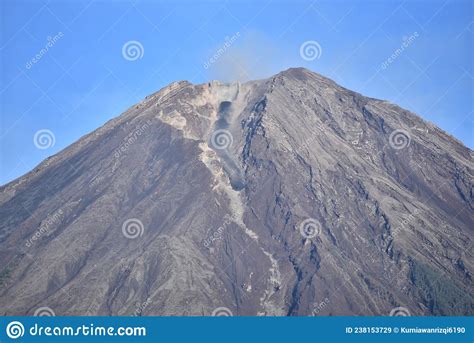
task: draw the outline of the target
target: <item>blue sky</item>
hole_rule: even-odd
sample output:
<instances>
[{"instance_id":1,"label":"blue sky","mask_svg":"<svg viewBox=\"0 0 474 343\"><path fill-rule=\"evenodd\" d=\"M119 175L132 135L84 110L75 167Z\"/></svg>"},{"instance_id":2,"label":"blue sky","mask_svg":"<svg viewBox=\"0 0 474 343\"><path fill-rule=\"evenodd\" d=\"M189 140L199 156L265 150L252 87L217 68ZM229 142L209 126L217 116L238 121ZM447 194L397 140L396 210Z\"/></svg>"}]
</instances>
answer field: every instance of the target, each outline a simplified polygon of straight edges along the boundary
<instances>
[{"instance_id":1,"label":"blue sky","mask_svg":"<svg viewBox=\"0 0 474 343\"><path fill-rule=\"evenodd\" d=\"M0 185L29 171L45 158L54 154L125 110L149 94L176 80L188 80L194 83L202 83L212 79L253 79L266 77L290 67L303 66L330 78L344 86L368 96L388 100L417 113L473 148L473 5L471 0L413 1L302 1L294 0L190 1L48 1L2 0L0 4L1 17L0 98L1 102L0 141ZM307 41L318 42L315 59L302 58L300 47ZM54 145L46 141L44 146L34 141L35 134L45 128L54 140ZM138 56L123 51L124 44L138 42ZM226 44L225 53L217 53ZM217 61L209 62L216 53Z\"/></svg>"}]
</instances>

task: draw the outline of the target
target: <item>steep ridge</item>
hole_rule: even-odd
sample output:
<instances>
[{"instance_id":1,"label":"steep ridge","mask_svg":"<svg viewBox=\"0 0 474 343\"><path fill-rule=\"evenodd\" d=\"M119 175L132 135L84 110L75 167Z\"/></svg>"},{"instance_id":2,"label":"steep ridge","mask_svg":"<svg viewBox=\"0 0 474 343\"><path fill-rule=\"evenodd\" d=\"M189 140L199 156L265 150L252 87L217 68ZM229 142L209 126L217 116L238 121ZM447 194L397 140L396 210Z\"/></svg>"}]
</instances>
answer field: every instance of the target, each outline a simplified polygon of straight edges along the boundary
<instances>
[{"instance_id":1,"label":"steep ridge","mask_svg":"<svg viewBox=\"0 0 474 343\"><path fill-rule=\"evenodd\" d=\"M403 306L413 315L472 315L474 307L472 236L474 213L472 151L430 123L390 103L366 97L338 86L332 81L302 68L293 68L265 80L228 84L215 81L197 86L181 80L166 87L41 164L29 173L0 188L0 265L0 308L3 315L30 314L45 305L59 315L209 315L223 306L235 315L388 315L393 308Z\"/></svg>"}]
</instances>

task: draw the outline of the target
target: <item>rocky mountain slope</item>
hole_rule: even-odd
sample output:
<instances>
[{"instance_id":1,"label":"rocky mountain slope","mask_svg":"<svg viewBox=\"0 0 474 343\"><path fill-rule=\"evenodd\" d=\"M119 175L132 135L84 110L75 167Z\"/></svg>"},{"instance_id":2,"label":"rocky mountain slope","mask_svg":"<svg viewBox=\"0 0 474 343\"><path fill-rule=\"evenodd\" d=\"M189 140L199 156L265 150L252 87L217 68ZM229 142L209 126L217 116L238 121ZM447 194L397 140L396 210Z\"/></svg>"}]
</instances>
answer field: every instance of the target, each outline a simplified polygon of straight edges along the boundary
<instances>
[{"instance_id":1,"label":"rocky mountain slope","mask_svg":"<svg viewBox=\"0 0 474 343\"><path fill-rule=\"evenodd\" d=\"M196 86L184 81L169 85L44 162L29 173L0 188L0 314L5 315L32 315L40 308L47 308L59 315L389 315L393 310L412 315L474 315L474 304L472 235L474 227L473 152L445 132L396 105L362 96L308 70L298 68L285 71L265 80L228 84L213 82Z\"/></svg>"}]
</instances>

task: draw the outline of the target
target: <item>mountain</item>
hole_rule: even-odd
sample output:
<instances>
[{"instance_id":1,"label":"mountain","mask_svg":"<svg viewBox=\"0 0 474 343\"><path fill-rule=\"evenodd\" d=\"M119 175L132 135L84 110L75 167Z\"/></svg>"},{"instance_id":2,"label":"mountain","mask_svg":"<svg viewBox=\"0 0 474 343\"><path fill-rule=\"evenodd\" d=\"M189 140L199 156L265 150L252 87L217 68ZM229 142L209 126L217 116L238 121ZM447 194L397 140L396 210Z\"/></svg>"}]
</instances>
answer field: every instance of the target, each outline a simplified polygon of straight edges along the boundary
<instances>
[{"instance_id":1,"label":"mountain","mask_svg":"<svg viewBox=\"0 0 474 343\"><path fill-rule=\"evenodd\" d=\"M304 68L292 68L265 80L226 84L215 81L197 86L182 80L167 86L42 163L32 171L0 188L0 315L31 315L45 308L58 315L474 315L474 303L472 234L474 229L473 152L451 136L412 113L386 101L364 97Z\"/></svg>"}]
</instances>

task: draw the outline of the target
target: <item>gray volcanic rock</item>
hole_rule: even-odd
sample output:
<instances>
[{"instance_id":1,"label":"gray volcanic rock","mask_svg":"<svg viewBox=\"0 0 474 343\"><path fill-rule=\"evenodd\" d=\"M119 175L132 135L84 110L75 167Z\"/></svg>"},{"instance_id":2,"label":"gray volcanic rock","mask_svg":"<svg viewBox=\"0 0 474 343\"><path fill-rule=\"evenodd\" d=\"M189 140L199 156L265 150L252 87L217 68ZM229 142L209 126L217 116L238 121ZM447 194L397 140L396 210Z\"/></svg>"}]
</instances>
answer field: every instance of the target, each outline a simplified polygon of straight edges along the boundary
<instances>
[{"instance_id":1,"label":"gray volcanic rock","mask_svg":"<svg viewBox=\"0 0 474 343\"><path fill-rule=\"evenodd\" d=\"M328 79L304 69L290 69L271 78L247 83L193 85L185 81L171 84L41 164L35 170L0 188L0 311L2 315L29 315L46 306L59 315L204 315L232 313L236 315L387 315L394 309L417 315L474 315L474 303L472 238L474 217L472 151L436 127L413 114L390 103L366 97L343 88Z\"/></svg>"}]
</instances>

